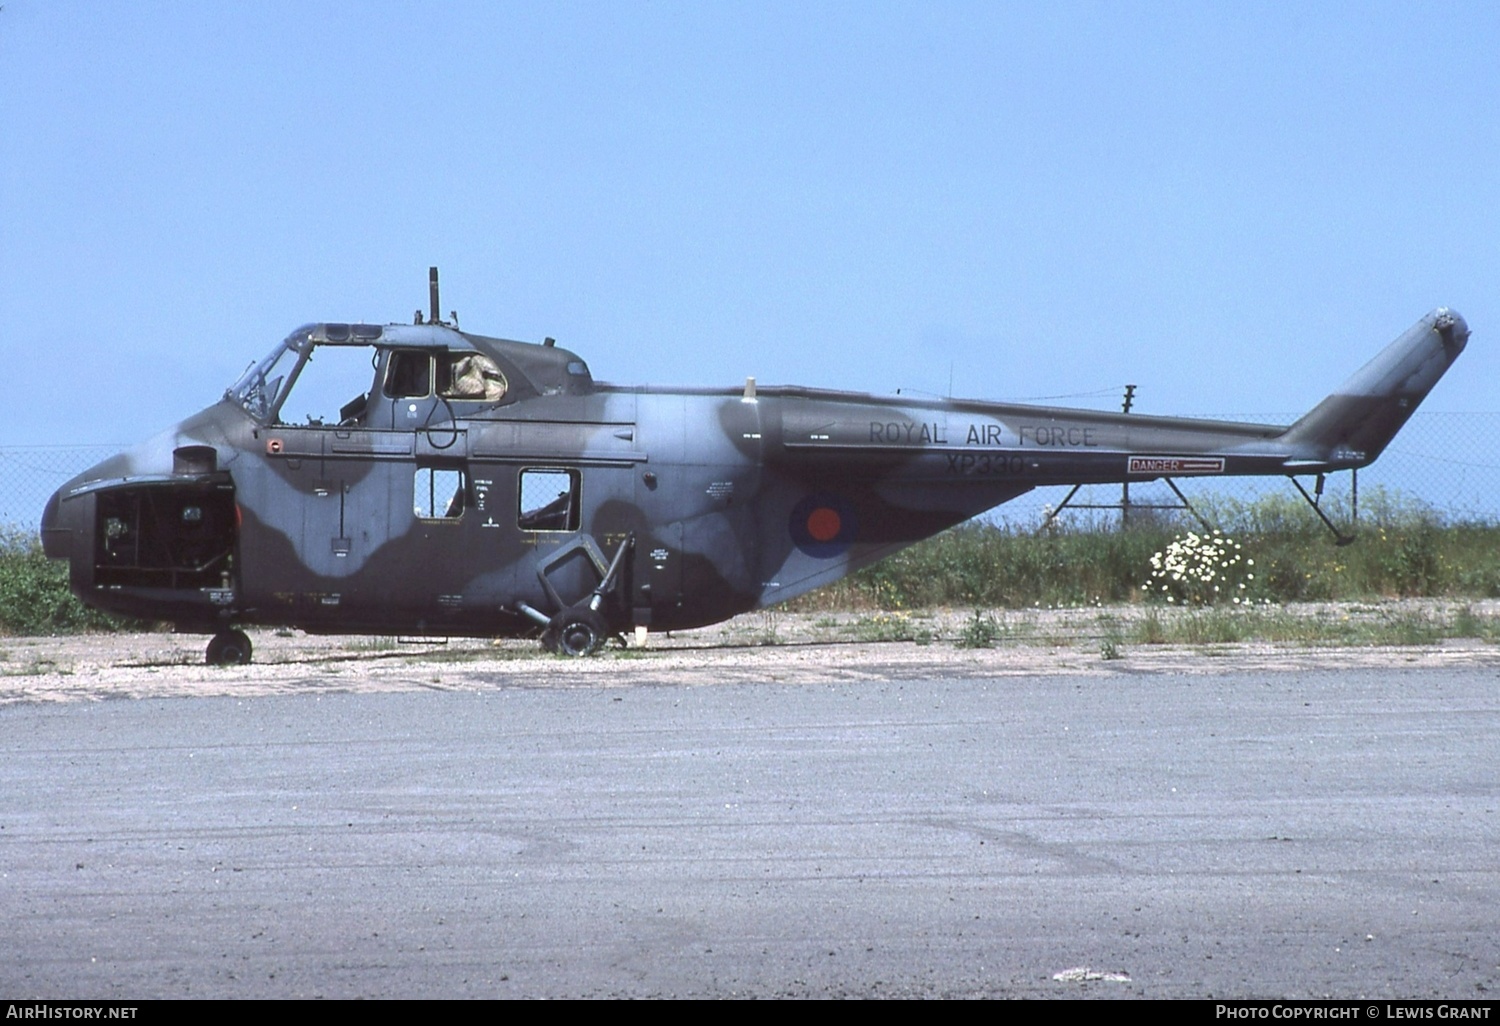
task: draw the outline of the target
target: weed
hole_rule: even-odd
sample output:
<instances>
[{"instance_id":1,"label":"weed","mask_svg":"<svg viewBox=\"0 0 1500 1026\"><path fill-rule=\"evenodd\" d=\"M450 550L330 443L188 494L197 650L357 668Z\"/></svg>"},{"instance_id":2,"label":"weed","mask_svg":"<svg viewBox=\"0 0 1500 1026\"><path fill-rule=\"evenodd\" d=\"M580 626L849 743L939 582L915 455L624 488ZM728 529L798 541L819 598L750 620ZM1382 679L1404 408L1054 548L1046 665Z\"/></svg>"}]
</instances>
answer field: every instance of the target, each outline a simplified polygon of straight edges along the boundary
<instances>
[{"instance_id":1,"label":"weed","mask_svg":"<svg viewBox=\"0 0 1500 1026\"><path fill-rule=\"evenodd\" d=\"M1135 626L1136 641L1142 644L1151 645L1161 645L1167 642L1166 628L1159 613L1154 609L1147 612Z\"/></svg>"},{"instance_id":2,"label":"weed","mask_svg":"<svg viewBox=\"0 0 1500 1026\"><path fill-rule=\"evenodd\" d=\"M1417 646L1434 644L1442 640L1446 633L1442 624L1424 613L1402 611L1386 617L1383 625L1384 643L1405 646Z\"/></svg>"},{"instance_id":3,"label":"weed","mask_svg":"<svg viewBox=\"0 0 1500 1026\"><path fill-rule=\"evenodd\" d=\"M996 624L992 617L975 608L971 618L965 623L956 642L956 647L968 649L990 649L1002 633L1000 626Z\"/></svg>"},{"instance_id":4,"label":"weed","mask_svg":"<svg viewBox=\"0 0 1500 1026\"><path fill-rule=\"evenodd\" d=\"M482 661L499 661L526 660L543 656L543 651L533 643L517 645L488 645L481 647L462 646L444 650L428 650L410 653L413 658L426 662L463 663Z\"/></svg>"},{"instance_id":5,"label":"weed","mask_svg":"<svg viewBox=\"0 0 1500 1026\"><path fill-rule=\"evenodd\" d=\"M397 638L393 636L366 636L356 638L346 643L344 647L351 651L377 653L395 651L399 646Z\"/></svg>"},{"instance_id":6,"label":"weed","mask_svg":"<svg viewBox=\"0 0 1500 1026\"><path fill-rule=\"evenodd\" d=\"M860 641L875 642L907 641L915 639L916 635L909 616L903 613L888 613L882 612L857 620L853 625L854 636Z\"/></svg>"},{"instance_id":7,"label":"weed","mask_svg":"<svg viewBox=\"0 0 1500 1026\"><path fill-rule=\"evenodd\" d=\"M1227 610L1208 609L1193 612L1179 621L1177 627L1185 643L1197 645L1234 643L1246 640L1250 633L1247 616Z\"/></svg>"},{"instance_id":8,"label":"weed","mask_svg":"<svg viewBox=\"0 0 1500 1026\"><path fill-rule=\"evenodd\" d=\"M1438 530L1430 524L1420 524L1408 529L1391 532L1382 530L1381 535L1388 544L1378 560L1397 594L1404 596L1428 595L1442 577L1442 565L1437 546Z\"/></svg>"},{"instance_id":9,"label":"weed","mask_svg":"<svg viewBox=\"0 0 1500 1026\"><path fill-rule=\"evenodd\" d=\"M765 610L762 615L760 628L746 628L740 631L742 643L749 646L775 646L783 644L784 640L779 633L777 613L773 610Z\"/></svg>"},{"instance_id":10,"label":"weed","mask_svg":"<svg viewBox=\"0 0 1500 1026\"><path fill-rule=\"evenodd\" d=\"M65 562L48 560L35 536L14 528L0 527L0 632L27 635L138 628L144 624L95 612L82 605L71 593L68 586L68 571Z\"/></svg>"},{"instance_id":11,"label":"weed","mask_svg":"<svg viewBox=\"0 0 1500 1026\"><path fill-rule=\"evenodd\" d=\"M0 677L12 677L39 676L55 673L63 675L70 675L74 672L71 665L60 663L51 658L39 656L31 658L25 662L6 666L0 673Z\"/></svg>"},{"instance_id":12,"label":"weed","mask_svg":"<svg viewBox=\"0 0 1500 1026\"><path fill-rule=\"evenodd\" d=\"M1187 533L1176 538L1165 549L1151 555L1149 580L1141 587L1148 597L1164 599L1168 603L1196 606L1208 606L1227 601L1237 605L1247 602L1249 585L1254 581L1254 560L1244 557L1242 544L1218 531L1209 534Z\"/></svg>"},{"instance_id":13,"label":"weed","mask_svg":"<svg viewBox=\"0 0 1500 1026\"><path fill-rule=\"evenodd\" d=\"M1255 556L1237 565L1243 577L1220 583L1219 597L1274 601L1383 599L1399 595L1442 597L1500 597L1500 524L1443 522L1428 506L1401 494L1372 488L1362 495L1357 544L1342 549L1332 545L1325 527L1296 495L1264 497L1255 501L1207 500L1199 508ZM908 610L945 606L992 608L1060 607L1140 601L1142 576L1151 572L1150 557L1168 550L1179 526L1167 518L1142 518L1127 530L1076 530L1057 523L1046 537L979 523L961 526L927 540L825 588L794 601L791 608L803 612L836 612L846 610ZM1338 524L1350 523L1348 503L1331 493L1323 507Z\"/></svg>"},{"instance_id":14,"label":"weed","mask_svg":"<svg viewBox=\"0 0 1500 1026\"><path fill-rule=\"evenodd\" d=\"M1471 606L1466 605L1460 609L1454 618L1451 628L1451 636L1463 638L1476 638L1484 636L1486 626L1481 618L1476 614Z\"/></svg>"}]
</instances>

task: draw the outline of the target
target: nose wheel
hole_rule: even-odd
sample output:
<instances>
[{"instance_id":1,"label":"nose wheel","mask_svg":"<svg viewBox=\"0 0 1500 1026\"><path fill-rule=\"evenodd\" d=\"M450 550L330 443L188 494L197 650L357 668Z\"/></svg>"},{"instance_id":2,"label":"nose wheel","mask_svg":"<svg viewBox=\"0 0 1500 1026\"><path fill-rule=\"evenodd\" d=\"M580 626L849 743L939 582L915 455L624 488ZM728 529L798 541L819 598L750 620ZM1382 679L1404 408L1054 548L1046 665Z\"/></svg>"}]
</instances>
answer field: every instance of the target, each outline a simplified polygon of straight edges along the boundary
<instances>
[{"instance_id":1,"label":"nose wheel","mask_svg":"<svg viewBox=\"0 0 1500 1026\"><path fill-rule=\"evenodd\" d=\"M250 639L242 630L230 630L218 633L209 642L206 651L206 664L213 666L241 665L250 663L252 658L252 647Z\"/></svg>"}]
</instances>

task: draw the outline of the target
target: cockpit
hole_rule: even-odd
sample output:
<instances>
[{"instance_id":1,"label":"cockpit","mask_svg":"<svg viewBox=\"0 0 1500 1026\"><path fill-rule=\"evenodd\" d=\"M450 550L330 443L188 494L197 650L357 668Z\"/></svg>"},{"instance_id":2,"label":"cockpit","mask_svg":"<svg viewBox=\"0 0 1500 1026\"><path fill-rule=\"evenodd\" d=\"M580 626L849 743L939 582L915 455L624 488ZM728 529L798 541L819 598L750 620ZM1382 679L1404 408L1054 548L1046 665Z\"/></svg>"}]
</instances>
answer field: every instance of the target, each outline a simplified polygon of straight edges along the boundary
<instances>
[{"instance_id":1,"label":"cockpit","mask_svg":"<svg viewBox=\"0 0 1500 1026\"><path fill-rule=\"evenodd\" d=\"M422 407L429 416L437 408L463 404L466 410L504 403L515 391L498 358L469 347L469 338L443 326L389 326L332 323L305 325L295 330L264 358L250 367L225 395L262 424L367 426L381 428L401 427ZM396 415L403 404L406 418Z\"/></svg>"},{"instance_id":2,"label":"cockpit","mask_svg":"<svg viewBox=\"0 0 1500 1026\"><path fill-rule=\"evenodd\" d=\"M396 350L391 352L384 377L383 394L389 398L424 398L433 394L445 399L498 403L504 399L509 388L506 377L493 359L480 353L449 352L433 353L421 350Z\"/></svg>"}]
</instances>

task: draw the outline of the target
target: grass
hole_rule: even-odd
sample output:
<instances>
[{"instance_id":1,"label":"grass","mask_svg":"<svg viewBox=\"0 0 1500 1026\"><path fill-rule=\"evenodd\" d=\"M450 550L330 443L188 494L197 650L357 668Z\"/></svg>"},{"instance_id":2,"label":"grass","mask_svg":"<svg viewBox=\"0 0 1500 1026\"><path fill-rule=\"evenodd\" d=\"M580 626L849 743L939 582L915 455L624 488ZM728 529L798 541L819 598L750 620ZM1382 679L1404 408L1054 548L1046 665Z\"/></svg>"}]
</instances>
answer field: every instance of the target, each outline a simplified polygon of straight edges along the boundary
<instances>
[{"instance_id":1,"label":"grass","mask_svg":"<svg viewBox=\"0 0 1500 1026\"><path fill-rule=\"evenodd\" d=\"M1154 613L1135 619L1114 644L1216 643L1254 635L1267 640L1298 640L1309 631L1338 634L1334 626L1311 627L1298 616L1280 620L1262 605L1310 601L1360 602L1415 597L1467 600L1500 597L1500 524L1449 522L1418 501L1376 489L1365 494L1356 544L1337 548L1322 525L1296 496L1202 502L1199 509L1242 544L1246 559L1254 558L1254 617L1245 620L1217 614L1186 621ZM1040 537L977 523L952 529L789 604L788 611L820 614L816 625L838 639L932 643L939 634L912 611L945 607L985 610L1135 605L1145 601L1141 588L1151 574L1151 556L1167 548L1184 525L1143 519L1127 530L1070 530L1060 527ZM148 625L89 611L68 592L66 565L46 559L34 535L0 527L0 634L30 635L141 628ZM1378 634L1421 640L1437 633L1494 640L1495 624L1474 619L1436 627L1418 622L1385 624ZM973 622L954 643L980 646L1016 636L1025 625ZM776 611L767 611L758 627L746 628L737 639L746 646L783 644ZM1347 512L1330 502L1330 515L1338 522L1347 522ZM372 639L367 650L383 650L393 639Z\"/></svg>"},{"instance_id":2,"label":"grass","mask_svg":"<svg viewBox=\"0 0 1500 1026\"><path fill-rule=\"evenodd\" d=\"M39 676L54 673L65 675L72 675L74 671L71 665L43 656L30 658L24 663L8 663L0 669L0 677Z\"/></svg>"},{"instance_id":3,"label":"grass","mask_svg":"<svg viewBox=\"0 0 1500 1026\"><path fill-rule=\"evenodd\" d=\"M780 646L784 641L778 629L779 610L770 609L761 612L761 622L759 626L739 628L735 630L734 643L744 647Z\"/></svg>"},{"instance_id":4,"label":"grass","mask_svg":"<svg viewBox=\"0 0 1500 1026\"><path fill-rule=\"evenodd\" d=\"M1245 557L1255 560L1252 598L1270 602L1379 600L1399 597L1500 598L1500 524L1450 523L1419 503L1375 490L1363 503L1356 543L1340 548L1300 499L1279 497L1204 506L1209 518L1242 544ZM1123 531L1070 531L1062 528L1042 536L980 524L965 525L918 544L790 604L794 611L882 610L887 612L938 607L1020 608L1101 605L1140 602L1153 555L1166 549L1186 526L1149 521ZM1331 515L1339 522L1345 515L1334 507Z\"/></svg>"},{"instance_id":5,"label":"grass","mask_svg":"<svg viewBox=\"0 0 1500 1026\"><path fill-rule=\"evenodd\" d=\"M905 612L882 612L857 618L845 631L855 640L869 642L912 641L924 640L927 644L934 638L931 630L913 622L912 616Z\"/></svg>"},{"instance_id":6,"label":"grass","mask_svg":"<svg viewBox=\"0 0 1500 1026\"><path fill-rule=\"evenodd\" d=\"M1151 611L1128 630L1131 642L1142 645L1207 645L1258 642L1312 645L1387 646L1426 646L1451 638L1471 638L1493 643L1500 639L1500 622L1495 618L1480 615L1467 605L1449 616L1437 611L1405 608L1378 608L1365 614L1358 610L1331 609L1314 613L1296 612L1276 607L1214 608L1193 610Z\"/></svg>"},{"instance_id":7,"label":"grass","mask_svg":"<svg viewBox=\"0 0 1500 1026\"><path fill-rule=\"evenodd\" d=\"M378 653L395 651L399 647L397 639L393 636L370 635L355 637L343 645L347 650L362 653ZM281 632L276 632L281 636Z\"/></svg>"},{"instance_id":8,"label":"grass","mask_svg":"<svg viewBox=\"0 0 1500 1026\"><path fill-rule=\"evenodd\" d=\"M1003 628L989 615L975 609L970 619L965 623L955 644L958 648L975 649L989 649L1005 634Z\"/></svg>"}]
</instances>

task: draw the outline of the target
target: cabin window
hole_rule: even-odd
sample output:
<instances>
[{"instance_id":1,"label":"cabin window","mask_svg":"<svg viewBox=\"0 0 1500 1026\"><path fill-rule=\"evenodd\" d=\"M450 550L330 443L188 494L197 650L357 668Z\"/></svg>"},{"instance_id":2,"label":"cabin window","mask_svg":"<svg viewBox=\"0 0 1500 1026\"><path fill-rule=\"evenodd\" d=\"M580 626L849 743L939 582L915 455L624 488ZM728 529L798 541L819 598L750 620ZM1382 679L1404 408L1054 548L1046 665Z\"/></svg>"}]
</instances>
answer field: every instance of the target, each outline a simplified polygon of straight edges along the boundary
<instances>
[{"instance_id":1,"label":"cabin window","mask_svg":"<svg viewBox=\"0 0 1500 1026\"><path fill-rule=\"evenodd\" d=\"M468 401L497 402L504 398L508 385L503 373L492 359L480 353L445 353L438 361L438 393L445 398Z\"/></svg>"},{"instance_id":2,"label":"cabin window","mask_svg":"<svg viewBox=\"0 0 1500 1026\"><path fill-rule=\"evenodd\" d=\"M577 531L580 523L580 476L577 470L551 469L526 469L520 475L518 524L521 529L533 531Z\"/></svg>"},{"instance_id":3,"label":"cabin window","mask_svg":"<svg viewBox=\"0 0 1500 1026\"><path fill-rule=\"evenodd\" d=\"M433 520L458 520L468 505L468 484L466 472L458 468L418 467L415 472L414 485L414 513L417 518Z\"/></svg>"},{"instance_id":4,"label":"cabin window","mask_svg":"<svg viewBox=\"0 0 1500 1026\"><path fill-rule=\"evenodd\" d=\"M398 350L392 352L389 359L383 394L390 398L426 398L431 392L431 355L425 351Z\"/></svg>"}]
</instances>

